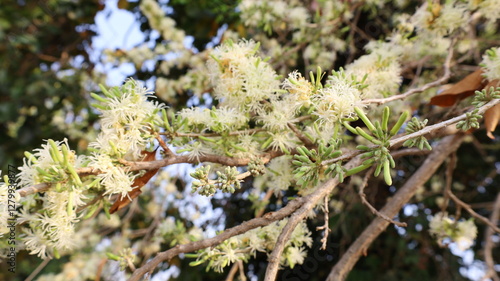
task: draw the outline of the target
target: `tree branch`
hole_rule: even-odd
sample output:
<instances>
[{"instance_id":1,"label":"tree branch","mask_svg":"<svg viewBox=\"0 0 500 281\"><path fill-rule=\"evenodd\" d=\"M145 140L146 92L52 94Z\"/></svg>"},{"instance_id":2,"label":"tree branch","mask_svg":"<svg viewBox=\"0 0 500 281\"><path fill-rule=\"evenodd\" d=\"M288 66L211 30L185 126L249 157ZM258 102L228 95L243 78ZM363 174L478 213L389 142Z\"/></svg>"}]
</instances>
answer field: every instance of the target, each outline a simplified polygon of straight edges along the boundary
<instances>
[{"instance_id":1,"label":"tree branch","mask_svg":"<svg viewBox=\"0 0 500 281\"><path fill-rule=\"evenodd\" d=\"M358 194L363 204L368 207L369 210L375 215L387 221L400 227L406 227L407 225L406 223L402 222L398 222L392 219L376 210L376 208L371 205L366 198L366 196L364 192L364 188L368 185L368 181L373 172L376 166L372 166L365 175L365 176L358 192Z\"/></svg>"},{"instance_id":2,"label":"tree branch","mask_svg":"<svg viewBox=\"0 0 500 281\"><path fill-rule=\"evenodd\" d=\"M419 168L398 191L388 203L384 207L380 212L389 217L395 216L400 210L413 196L419 187L425 183L433 174L450 153L456 150L464 138L463 133L443 138ZM389 223L385 220L377 216L349 248L333 268L328 276L327 281L338 281L345 280L347 275L361 256L380 233L386 229Z\"/></svg>"},{"instance_id":3,"label":"tree branch","mask_svg":"<svg viewBox=\"0 0 500 281\"><path fill-rule=\"evenodd\" d=\"M158 253L155 258L149 261L143 266L135 270L132 275L127 281L135 281L140 280L147 272L151 273L161 262L170 260L181 253L193 252L202 249L215 246L232 237L246 232L255 228L265 226L275 221L283 219L299 208L302 204L310 199L311 195L304 197L300 197L291 201L283 208L275 212L270 212L259 218L252 219L232 228L226 230L222 233L214 237L186 244L176 246L166 251Z\"/></svg>"},{"instance_id":4,"label":"tree branch","mask_svg":"<svg viewBox=\"0 0 500 281\"><path fill-rule=\"evenodd\" d=\"M380 105L391 101L408 98L407 97L417 93L420 93L428 89L433 87L438 86L447 81L451 76L451 61L453 57L453 50L454 44L456 40L452 38L450 45L447 56L445 60L444 67L444 73L442 77L432 82L426 84L419 88L409 90L402 94L392 96L387 98L377 99L368 99L363 101L363 103L368 104L374 103L374 104Z\"/></svg>"},{"instance_id":5,"label":"tree branch","mask_svg":"<svg viewBox=\"0 0 500 281\"><path fill-rule=\"evenodd\" d=\"M466 119L466 113L439 123L426 127L419 131L390 140L390 147L392 148L401 144L410 139L430 134L454 124L465 119ZM326 165L340 161L348 160L364 152L362 151L356 150L340 156L336 158L323 161L322 164ZM500 99L496 99L489 102L483 106L478 109L478 114L482 114L489 109L498 104L500 104ZM376 147L374 144L372 147Z\"/></svg>"},{"instance_id":6,"label":"tree branch","mask_svg":"<svg viewBox=\"0 0 500 281\"><path fill-rule=\"evenodd\" d=\"M451 199L459 206L465 209L471 215L480 221L486 224L497 233L500 233L500 228L498 227L488 219L474 211L469 205L462 201L455 195L449 190L447 192L450 198Z\"/></svg>"},{"instance_id":7,"label":"tree branch","mask_svg":"<svg viewBox=\"0 0 500 281\"><path fill-rule=\"evenodd\" d=\"M293 231L297 225L299 223L303 220L313 207L324 197L329 195L339 182L337 177L327 181L316 189L313 193L304 198L304 204L292 214L279 236L272 252L269 258L269 262L264 281L274 281L276 277L278 270L280 258L283 252L286 243L289 239ZM361 163L361 159L358 157L353 159L346 164L346 169L350 169L357 166Z\"/></svg>"}]
</instances>

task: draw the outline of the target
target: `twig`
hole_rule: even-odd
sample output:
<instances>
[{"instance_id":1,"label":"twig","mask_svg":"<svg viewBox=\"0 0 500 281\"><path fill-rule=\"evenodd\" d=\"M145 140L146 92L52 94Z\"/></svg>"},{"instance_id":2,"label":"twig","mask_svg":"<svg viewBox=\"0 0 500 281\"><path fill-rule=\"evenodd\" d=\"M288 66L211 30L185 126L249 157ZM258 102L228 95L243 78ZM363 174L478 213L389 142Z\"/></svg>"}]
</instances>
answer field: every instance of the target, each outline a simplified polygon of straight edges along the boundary
<instances>
[{"instance_id":1,"label":"twig","mask_svg":"<svg viewBox=\"0 0 500 281\"><path fill-rule=\"evenodd\" d=\"M187 163L196 164L200 162L210 162L230 166L245 166L249 164L251 160L250 158L236 158L225 156L208 154L206 155L200 155L199 160L193 159L186 155L174 155L164 159L152 161L142 161L134 162L121 159L119 160L123 164L128 166L124 168L128 171L153 170L156 169L174 164ZM45 192L50 188L50 184L44 183L18 189L18 193L23 197L39 192ZM85 168L79 168L76 172L81 176L100 174L103 172L92 167L87 167ZM264 164L269 162L272 159L283 154L283 153L274 150L260 155L260 156Z\"/></svg>"},{"instance_id":2,"label":"twig","mask_svg":"<svg viewBox=\"0 0 500 281\"><path fill-rule=\"evenodd\" d=\"M451 62L453 55L453 49L455 41L455 38L453 38L450 43L450 45L447 56L445 60L444 67L444 73L442 77L432 82L426 84L419 88L409 90L402 94L392 96L387 98L377 99L367 99L362 102L366 104L371 104L373 103L379 105L392 101L401 99L405 99L407 97L417 93L420 93L430 88L440 85L448 80L451 76Z\"/></svg>"},{"instance_id":3,"label":"twig","mask_svg":"<svg viewBox=\"0 0 500 281\"><path fill-rule=\"evenodd\" d=\"M469 205L462 201L455 195L450 191L448 191L448 194L450 198L451 199L459 206L466 210L468 213L480 221L481 221L486 224L497 233L500 233L500 228L498 227L489 220L483 216L474 211Z\"/></svg>"},{"instance_id":4,"label":"twig","mask_svg":"<svg viewBox=\"0 0 500 281\"><path fill-rule=\"evenodd\" d=\"M259 227L265 226L275 221L283 219L299 208L302 204L310 199L311 195L304 197L300 197L291 201L283 208L275 212L269 212L262 217L252 219L232 228L226 230L220 234L214 237L186 244L176 246L166 251L158 253L156 257L149 261L143 266L136 269L128 280L131 281L135 281L140 280L147 272L151 273L161 262L170 260L181 253L193 252L202 249L215 246L232 237L246 232L249 230Z\"/></svg>"},{"instance_id":5,"label":"twig","mask_svg":"<svg viewBox=\"0 0 500 281\"><path fill-rule=\"evenodd\" d=\"M452 181L453 177L453 170L455 169L457 160L456 153L455 151L454 153L450 154L450 160L446 169L446 176L445 174L446 180L444 192L444 201L442 206L441 207L441 212L444 213L448 205L449 201L449 192L451 192ZM460 216L456 216L457 218Z\"/></svg>"},{"instance_id":6,"label":"twig","mask_svg":"<svg viewBox=\"0 0 500 281\"><path fill-rule=\"evenodd\" d=\"M237 263L239 268L240 276L241 281L246 281L246 277L244 273L244 265L242 260L238 260Z\"/></svg>"},{"instance_id":7,"label":"twig","mask_svg":"<svg viewBox=\"0 0 500 281\"><path fill-rule=\"evenodd\" d=\"M51 185L47 183L39 183L41 184L37 184L19 189L18 192L22 198L28 195L40 192L44 192L48 190L49 189Z\"/></svg>"},{"instance_id":8,"label":"twig","mask_svg":"<svg viewBox=\"0 0 500 281\"><path fill-rule=\"evenodd\" d=\"M178 133L180 132L170 133L167 132L158 134L163 135L174 137L190 137L194 138L202 136L205 137L214 137L221 136L221 134L219 133ZM239 131L229 132L228 135L231 136L235 136L247 134L253 134L253 133L265 131L264 129L260 128L255 128L253 129L248 129Z\"/></svg>"},{"instance_id":9,"label":"twig","mask_svg":"<svg viewBox=\"0 0 500 281\"><path fill-rule=\"evenodd\" d=\"M380 212L385 215L391 217L395 216L400 210L414 195L419 187L429 179L449 154L457 149L464 138L464 134L449 136L442 139L420 167L397 192L390 201L389 200ZM327 281L344 281L347 275L361 256L380 233L386 229L389 223L385 220L377 216L349 248L333 268L328 276Z\"/></svg>"},{"instance_id":10,"label":"twig","mask_svg":"<svg viewBox=\"0 0 500 281\"><path fill-rule=\"evenodd\" d=\"M173 153L158 133L156 133L155 137L159 144L162 148L163 149L165 154L168 155L173 155Z\"/></svg>"},{"instance_id":11,"label":"twig","mask_svg":"<svg viewBox=\"0 0 500 281\"><path fill-rule=\"evenodd\" d=\"M368 181L372 174L376 166L372 166L365 176L358 192L358 194L363 204L368 207L371 212L375 215L387 221L400 227L406 227L407 225L406 223L402 222L398 222L381 213L367 201L366 196L365 192L364 194L364 189L367 185Z\"/></svg>"},{"instance_id":12,"label":"twig","mask_svg":"<svg viewBox=\"0 0 500 281\"><path fill-rule=\"evenodd\" d=\"M282 230L278 238L274 248L269 258L269 262L264 280L265 281L274 281L278 272L279 262L285 246L297 224L301 222L322 197L328 196L337 185L339 183L338 178L334 178L327 181L316 189L315 191L306 197L302 206L293 213L288 220L288 222ZM346 164L346 169L350 169L362 163L359 157L353 159Z\"/></svg>"},{"instance_id":13,"label":"twig","mask_svg":"<svg viewBox=\"0 0 500 281\"><path fill-rule=\"evenodd\" d=\"M45 266L53 259L49 258L47 258L43 260L37 267L25 280L26 281L30 281L34 279L39 272L45 268Z\"/></svg>"},{"instance_id":14,"label":"twig","mask_svg":"<svg viewBox=\"0 0 500 281\"><path fill-rule=\"evenodd\" d=\"M326 250L326 246L328 239L329 234L331 230L330 231L329 224L329 209L328 195L324 197L324 214L325 218L324 221L325 221L323 226L320 226L315 229L318 230L324 230L324 233L322 239L321 238L322 246L319 248L322 250Z\"/></svg>"},{"instance_id":15,"label":"twig","mask_svg":"<svg viewBox=\"0 0 500 281\"><path fill-rule=\"evenodd\" d=\"M298 129L293 123L287 123L288 126L302 142L306 147L310 147L314 145L315 144L300 131Z\"/></svg>"},{"instance_id":16,"label":"twig","mask_svg":"<svg viewBox=\"0 0 500 281\"><path fill-rule=\"evenodd\" d=\"M231 268L225 280L226 281L233 281L234 279L234 277L238 271L239 267L238 268L238 263L235 263Z\"/></svg>"},{"instance_id":17,"label":"twig","mask_svg":"<svg viewBox=\"0 0 500 281\"><path fill-rule=\"evenodd\" d=\"M390 140L390 147L394 147L399 145L410 139L430 134L434 132L454 124L462 120L466 119L466 113L463 114L448 120L426 127L419 131L406 135ZM362 151L356 150L332 159L326 160L322 162L323 165L327 165L335 162L348 160L362 153ZM478 114L482 114L489 109L498 104L500 104L500 99L496 99L489 102L483 106L478 110ZM374 144L372 147L376 147Z\"/></svg>"},{"instance_id":18,"label":"twig","mask_svg":"<svg viewBox=\"0 0 500 281\"><path fill-rule=\"evenodd\" d=\"M227 277L226 276L226 281L229 281L233 280L234 276L236 273L238 269L239 266L240 270L240 274L244 273L242 272L241 272L243 265L240 260L237 263L233 264ZM261 202L265 202L267 206L267 202L271 197L274 192L272 189L269 189L266 193L264 197L261 201ZM260 208L257 213L256 212L255 218L261 217L264 214L265 210L265 206L261 208ZM240 264L241 262L241 266Z\"/></svg>"},{"instance_id":19,"label":"twig","mask_svg":"<svg viewBox=\"0 0 500 281\"><path fill-rule=\"evenodd\" d=\"M98 265L96 273L96 277L95 277L94 281L100 281L101 276L105 265L108 260L108 258L102 258Z\"/></svg>"},{"instance_id":20,"label":"twig","mask_svg":"<svg viewBox=\"0 0 500 281\"><path fill-rule=\"evenodd\" d=\"M485 274L482 278L482 280L486 280L491 277L494 281L500 281L500 277L498 276L494 267L495 265L492 252L493 251L494 243L492 239L494 232L493 228L488 227L485 233L485 244L484 249L485 261L487 266L487 270ZM500 193L498 193L494 204L493 211L490 217L490 223L496 224L500 217Z\"/></svg>"}]
</instances>

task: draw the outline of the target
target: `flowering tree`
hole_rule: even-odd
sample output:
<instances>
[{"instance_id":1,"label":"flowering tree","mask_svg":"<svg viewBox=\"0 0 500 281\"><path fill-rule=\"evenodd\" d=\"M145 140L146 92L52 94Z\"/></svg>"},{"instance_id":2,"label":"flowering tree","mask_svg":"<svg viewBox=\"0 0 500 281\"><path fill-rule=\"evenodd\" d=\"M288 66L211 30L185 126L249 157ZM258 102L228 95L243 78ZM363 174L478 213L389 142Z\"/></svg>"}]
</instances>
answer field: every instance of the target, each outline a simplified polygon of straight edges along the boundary
<instances>
[{"instance_id":1,"label":"flowering tree","mask_svg":"<svg viewBox=\"0 0 500 281\"><path fill-rule=\"evenodd\" d=\"M80 279L140 280L146 276L189 274L185 264L226 275L228 280L262 277L266 280L284 279L313 277L344 281L362 255L378 255L368 248L382 232L392 230L403 243L401 252L439 250L439 245L463 252L472 247L484 249L482 278L498 280L493 249L499 230L500 197L495 182L495 156L483 159L485 168L494 171L460 184L462 168L460 146L465 141L474 143L484 152L477 138L486 141L480 122L483 118L487 135L492 139L500 116L500 48L496 47L500 3L496 1L399 2L371 1L241 1L236 8L226 10L237 14L240 19L218 29L218 34L202 50L185 43L187 35L156 1L143 0L138 7L157 37L154 49L145 44L130 50L107 50L107 61L119 63L132 62L141 74L144 64L154 62L155 94L131 78L118 87L102 86L91 95L94 109L100 114L98 132L86 152L77 153L66 140L49 140L40 148L27 152L17 175L8 174L0 191L3 248L6 263L13 253L25 251L46 260L67 258L68 262L60 272L43 275L39 280L68 280L77 269ZM235 197L248 209L235 211L248 217L242 221L231 210L211 209L207 197L216 205ZM322 261L330 265L327 272L316 275L305 267L308 260L317 266ZM429 253L407 262L427 272ZM493 207L471 206L474 196L490 198ZM369 220L351 233L358 210ZM265 273L257 272L253 259L266 260ZM194 165L187 179L179 170L182 163ZM226 210L225 221L210 222ZM331 250L338 237L346 245ZM376 32L359 28L372 22ZM386 14L387 5L395 5L396 13ZM178 101L187 99L194 106L184 107ZM477 230L484 232L484 238L478 241ZM444 85L452 76L456 83ZM317 253L327 253L325 258L318 257ZM320 249L311 250L316 241ZM430 281L440 274L428 275ZM208 213L203 219L200 208ZM377 189L385 189L380 197Z\"/></svg>"}]
</instances>

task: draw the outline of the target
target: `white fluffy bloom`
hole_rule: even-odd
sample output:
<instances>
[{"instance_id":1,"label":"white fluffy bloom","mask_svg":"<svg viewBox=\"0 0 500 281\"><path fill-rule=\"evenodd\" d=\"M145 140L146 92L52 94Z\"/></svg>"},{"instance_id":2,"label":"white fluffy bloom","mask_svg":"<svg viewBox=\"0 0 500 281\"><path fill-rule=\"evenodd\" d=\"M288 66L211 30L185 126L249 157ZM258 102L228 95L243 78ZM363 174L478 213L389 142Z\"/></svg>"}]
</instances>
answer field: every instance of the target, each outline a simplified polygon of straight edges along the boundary
<instances>
[{"instance_id":1,"label":"white fluffy bloom","mask_svg":"<svg viewBox=\"0 0 500 281\"><path fill-rule=\"evenodd\" d=\"M441 212L434 215L429 224L429 232L435 236L441 245L443 239L448 238L455 242L459 249L464 250L468 249L473 243L477 235L477 229L475 225L472 220L461 221L457 221L453 218L449 217L447 213L441 213Z\"/></svg>"},{"instance_id":2,"label":"white fluffy bloom","mask_svg":"<svg viewBox=\"0 0 500 281\"><path fill-rule=\"evenodd\" d=\"M411 18L411 23L421 32L429 32L441 36L447 35L458 29L466 27L467 21L470 17L469 13L465 4L455 2L454 0L443 5L427 2L419 8Z\"/></svg>"},{"instance_id":3,"label":"white fluffy bloom","mask_svg":"<svg viewBox=\"0 0 500 281\"><path fill-rule=\"evenodd\" d=\"M489 23L493 25L500 17L500 0L485 0L481 1L469 1L469 4L473 6L472 8L476 8L476 3L477 5L478 11L481 13L483 17L487 19Z\"/></svg>"},{"instance_id":4,"label":"white fluffy bloom","mask_svg":"<svg viewBox=\"0 0 500 281\"><path fill-rule=\"evenodd\" d=\"M295 134L294 134L290 131L284 131L282 132L269 132L270 135L272 139L270 146L275 150L282 151L289 150L296 146L298 140Z\"/></svg>"},{"instance_id":5,"label":"white fluffy bloom","mask_svg":"<svg viewBox=\"0 0 500 281\"><path fill-rule=\"evenodd\" d=\"M181 110L178 114L181 118L186 120L189 126L196 126L201 125L206 128L206 125L211 123L212 118L210 115L210 109L197 107L192 107L194 108L185 108Z\"/></svg>"},{"instance_id":6,"label":"white fluffy bloom","mask_svg":"<svg viewBox=\"0 0 500 281\"><path fill-rule=\"evenodd\" d=\"M292 268L297 264L301 264L303 263L306 256L307 256L307 252L304 247L287 247L283 254L281 263L283 263L287 265L291 268Z\"/></svg>"},{"instance_id":7,"label":"white fluffy bloom","mask_svg":"<svg viewBox=\"0 0 500 281\"><path fill-rule=\"evenodd\" d=\"M291 157L285 155L283 156L277 157L270 161L270 162L267 166L267 172L262 176L256 179L255 185L259 184L261 180L263 185L267 188L274 191L275 195L282 191L286 191L295 181L293 174L293 168L291 162Z\"/></svg>"},{"instance_id":8,"label":"white fluffy bloom","mask_svg":"<svg viewBox=\"0 0 500 281\"><path fill-rule=\"evenodd\" d=\"M115 87L109 90L108 98L103 98L102 104L101 123L102 130L96 141L89 146L99 149L100 153L112 155L119 157L124 157L131 160L137 160L142 157L141 153L145 148L151 137L148 133L150 127L162 122L157 112L165 106L158 103L148 101L148 97L154 97L153 93L148 90L132 79L129 79L121 88Z\"/></svg>"},{"instance_id":9,"label":"white fluffy bloom","mask_svg":"<svg viewBox=\"0 0 500 281\"><path fill-rule=\"evenodd\" d=\"M119 194L123 197L128 195L128 193L133 189L132 184L133 186L134 177L132 174L124 172L124 170L114 165L113 160L109 155L105 154L95 154L90 157L91 161L89 165L104 172L99 174L96 177L100 179L100 183L104 186L106 190L103 195L108 195Z\"/></svg>"},{"instance_id":10,"label":"white fluffy bloom","mask_svg":"<svg viewBox=\"0 0 500 281\"><path fill-rule=\"evenodd\" d=\"M226 107L215 108L211 110L206 108L194 107L196 108L187 108L182 110L178 115L187 121L187 125L200 129L201 131L210 130L217 132L224 132L237 130L246 125L248 121L248 118L245 113L234 108Z\"/></svg>"},{"instance_id":11,"label":"white fluffy bloom","mask_svg":"<svg viewBox=\"0 0 500 281\"><path fill-rule=\"evenodd\" d=\"M449 34L458 29L465 28L467 24L467 21L470 17L469 13L465 4L459 4L451 2L444 5L441 9L440 14L433 24L433 28L435 29L437 33L442 35Z\"/></svg>"},{"instance_id":12,"label":"white fluffy bloom","mask_svg":"<svg viewBox=\"0 0 500 281\"><path fill-rule=\"evenodd\" d=\"M61 165L53 159L50 153L50 146L48 140L46 144L42 144L41 148L34 149L33 157L23 159L24 165L18 168L20 171L17 177L19 180L19 185L23 187L40 183L47 182L44 179L44 174L40 173L39 170L49 173L55 177L69 177L66 175L62 175L60 169L55 172L54 168ZM77 156L74 151L70 150L67 140L66 138L62 141L54 141L61 157L62 157L62 146L66 146L68 153L68 164L72 165L75 168L79 168L86 164L86 156ZM53 178L49 179L53 181Z\"/></svg>"},{"instance_id":13,"label":"white fluffy bloom","mask_svg":"<svg viewBox=\"0 0 500 281\"><path fill-rule=\"evenodd\" d=\"M401 73L401 68L396 56L399 54L398 50L394 50L392 54L385 51L381 48L378 48L369 54L361 57L352 63L346 66L346 75L354 75L360 78L366 76L365 84L369 86L362 91L365 93L364 97L369 98L374 98L387 95L396 92L402 80L400 73Z\"/></svg>"},{"instance_id":14,"label":"white fluffy bloom","mask_svg":"<svg viewBox=\"0 0 500 281\"><path fill-rule=\"evenodd\" d=\"M313 85L303 77L301 73L296 70L288 74L288 78L285 79L282 84L282 88L288 91L290 94L295 95L297 100L307 106L310 104L310 98L313 93Z\"/></svg>"},{"instance_id":15,"label":"white fluffy bloom","mask_svg":"<svg viewBox=\"0 0 500 281\"><path fill-rule=\"evenodd\" d=\"M454 239L457 244L457 245L461 250L465 250L471 247L472 246L477 235L477 228L472 220L467 220L458 223L458 231L459 235Z\"/></svg>"},{"instance_id":16,"label":"white fluffy bloom","mask_svg":"<svg viewBox=\"0 0 500 281\"><path fill-rule=\"evenodd\" d=\"M288 128L288 123L293 120L297 111L301 104L296 100L297 96L288 96L281 100L272 100L271 105L272 109L267 112L261 112L257 119L262 123L264 128L273 131L282 131Z\"/></svg>"},{"instance_id":17,"label":"white fluffy bloom","mask_svg":"<svg viewBox=\"0 0 500 281\"><path fill-rule=\"evenodd\" d=\"M496 47L498 48L494 48L487 50L483 57L481 64L483 67L483 75L490 81L500 79L500 47Z\"/></svg>"},{"instance_id":18,"label":"white fluffy bloom","mask_svg":"<svg viewBox=\"0 0 500 281\"><path fill-rule=\"evenodd\" d=\"M260 102L271 97L279 87L279 83L275 72L268 63L261 60L256 54L258 46L252 41L242 41L237 44L230 42L217 47L212 53L212 57L207 63L212 84L214 85L214 91L215 97L221 101L223 106L232 107L246 111L260 108Z\"/></svg>"},{"instance_id":19,"label":"white fluffy bloom","mask_svg":"<svg viewBox=\"0 0 500 281\"><path fill-rule=\"evenodd\" d=\"M359 90L347 82L339 79L336 83L321 89L312 97L312 102L315 107L314 115L318 116L318 120L320 124L332 124L344 118L352 117L354 113L354 107L360 104L361 100L361 94Z\"/></svg>"},{"instance_id":20,"label":"white fluffy bloom","mask_svg":"<svg viewBox=\"0 0 500 281\"><path fill-rule=\"evenodd\" d=\"M156 30L161 34L164 39L168 40L172 43L182 44L185 38L185 31L175 28L176 22L172 19L166 16L157 1L151 0L143 0L140 4L140 9L148 19L148 21L152 28Z\"/></svg>"}]
</instances>

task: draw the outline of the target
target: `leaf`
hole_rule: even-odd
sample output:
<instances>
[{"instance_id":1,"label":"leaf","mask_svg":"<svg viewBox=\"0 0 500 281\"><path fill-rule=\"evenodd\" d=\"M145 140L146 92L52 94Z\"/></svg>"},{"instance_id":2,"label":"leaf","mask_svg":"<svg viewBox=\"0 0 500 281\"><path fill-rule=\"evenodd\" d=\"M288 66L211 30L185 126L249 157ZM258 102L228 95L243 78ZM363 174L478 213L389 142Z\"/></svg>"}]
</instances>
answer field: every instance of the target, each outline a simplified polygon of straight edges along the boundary
<instances>
[{"instance_id":1,"label":"leaf","mask_svg":"<svg viewBox=\"0 0 500 281\"><path fill-rule=\"evenodd\" d=\"M490 139L494 139L495 138L492 133L495 130L500 118L500 104L497 105L487 110L484 115L484 123L486 128L487 134L487 135ZM491 87L497 87L500 81L498 80L493 80L485 86L485 89L489 89Z\"/></svg>"},{"instance_id":2,"label":"leaf","mask_svg":"<svg viewBox=\"0 0 500 281\"><path fill-rule=\"evenodd\" d=\"M112 214L130 204L134 198L138 197L142 192L141 188L157 173L159 169L155 169L148 171L142 176L135 179L132 185L135 188L128 193L128 195L117 199L114 203L109 210L110 214ZM141 161L147 162L156 160L155 156L156 150L152 152L142 151L142 154L145 155L144 159Z\"/></svg>"},{"instance_id":3,"label":"leaf","mask_svg":"<svg viewBox=\"0 0 500 281\"><path fill-rule=\"evenodd\" d=\"M432 105L436 105L444 107L452 106L459 100L461 100L474 94L475 91L482 89L486 85L486 81L482 76L482 69L480 68L474 72L470 74L460 81L454 85L444 91L438 95L431 98L430 103Z\"/></svg>"}]
</instances>

